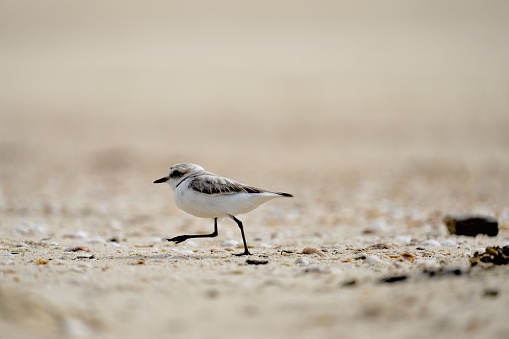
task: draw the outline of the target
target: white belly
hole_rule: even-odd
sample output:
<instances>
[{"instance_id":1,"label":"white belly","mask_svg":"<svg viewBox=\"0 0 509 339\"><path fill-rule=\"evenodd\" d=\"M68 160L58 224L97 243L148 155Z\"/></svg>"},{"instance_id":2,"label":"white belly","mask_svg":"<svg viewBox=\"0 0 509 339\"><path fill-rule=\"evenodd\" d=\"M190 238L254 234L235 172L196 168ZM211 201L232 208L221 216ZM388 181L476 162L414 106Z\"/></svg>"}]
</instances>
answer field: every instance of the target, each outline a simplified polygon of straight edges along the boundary
<instances>
[{"instance_id":1,"label":"white belly","mask_svg":"<svg viewBox=\"0 0 509 339\"><path fill-rule=\"evenodd\" d=\"M260 206L261 204L279 196L279 195L271 193L235 193L222 195L218 194L214 195L200 193L186 187L178 186L174 192L174 199L177 207L190 214L198 217L207 218L225 217L231 215L236 215L246 213Z\"/></svg>"}]
</instances>

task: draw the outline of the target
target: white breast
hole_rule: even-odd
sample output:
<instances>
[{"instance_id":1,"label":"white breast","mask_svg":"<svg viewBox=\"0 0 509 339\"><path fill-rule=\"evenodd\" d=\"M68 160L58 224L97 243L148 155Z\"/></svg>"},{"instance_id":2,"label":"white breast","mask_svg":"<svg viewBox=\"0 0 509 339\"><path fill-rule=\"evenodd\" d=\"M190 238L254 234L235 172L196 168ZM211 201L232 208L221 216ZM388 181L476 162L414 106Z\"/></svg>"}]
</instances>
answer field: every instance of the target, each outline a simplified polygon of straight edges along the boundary
<instances>
[{"instance_id":1,"label":"white breast","mask_svg":"<svg viewBox=\"0 0 509 339\"><path fill-rule=\"evenodd\" d=\"M236 215L246 213L256 208L262 204L274 198L279 197L279 195L272 193L242 193L220 194L208 194L200 193L188 188L184 181L180 186L175 189L174 194L174 199L177 207L190 214L199 217L206 218L225 217L229 215Z\"/></svg>"}]
</instances>

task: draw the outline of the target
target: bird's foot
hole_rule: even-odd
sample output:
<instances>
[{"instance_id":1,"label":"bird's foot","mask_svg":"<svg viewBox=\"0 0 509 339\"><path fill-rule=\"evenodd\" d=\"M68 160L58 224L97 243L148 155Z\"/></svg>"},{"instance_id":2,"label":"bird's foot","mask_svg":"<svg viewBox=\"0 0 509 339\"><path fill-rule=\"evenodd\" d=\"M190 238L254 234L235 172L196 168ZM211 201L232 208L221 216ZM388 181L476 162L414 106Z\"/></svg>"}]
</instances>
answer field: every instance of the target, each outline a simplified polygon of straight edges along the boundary
<instances>
[{"instance_id":1,"label":"bird's foot","mask_svg":"<svg viewBox=\"0 0 509 339\"><path fill-rule=\"evenodd\" d=\"M179 235L181 236L177 236L169 239L165 239L168 241L174 242L178 244L179 243L186 241L186 240L190 238L186 235Z\"/></svg>"},{"instance_id":2,"label":"bird's foot","mask_svg":"<svg viewBox=\"0 0 509 339\"><path fill-rule=\"evenodd\" d=\"M251 255L251 254L247 249L242 253L236 254L231 254L235 256L240 256Z\"/></svg>"}]
</instances>

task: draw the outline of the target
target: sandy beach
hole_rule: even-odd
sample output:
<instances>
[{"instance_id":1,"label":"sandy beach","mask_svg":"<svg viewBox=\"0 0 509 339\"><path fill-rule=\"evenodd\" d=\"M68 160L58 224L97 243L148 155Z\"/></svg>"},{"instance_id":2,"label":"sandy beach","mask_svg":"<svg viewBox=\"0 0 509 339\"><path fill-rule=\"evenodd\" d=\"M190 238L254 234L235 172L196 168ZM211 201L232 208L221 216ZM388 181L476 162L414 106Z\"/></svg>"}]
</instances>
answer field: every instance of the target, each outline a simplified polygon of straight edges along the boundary
<instances>
[{"instance_id":1,"label":"sandy beach","mask_svg":"<svg viewBox=\"0 0 509 339\"><path fill-rule=\"evenodd\" d=\"M509 7L505 1L373 2L368 6L345 1L262 1L234 2L122 1L74 3L51 1L0 2L0 23L0 338L455 338L504 337L508 336L509 265L470 265L470 258L487 247L509 245L509 44ZM243 248L238 226L230 219L219 220L219 237L175 244L164 240L182 234L204 234L213 231L213 220L196 218L177 209L169 186L152 184L178 162L195 162L210 171L250 185L293 194L294 198L273 200L240 218L253 256L235 257ZM451 236L441 220L446 214L491 216L499 220L498 236Z\"/></svg>"}]
</instances>

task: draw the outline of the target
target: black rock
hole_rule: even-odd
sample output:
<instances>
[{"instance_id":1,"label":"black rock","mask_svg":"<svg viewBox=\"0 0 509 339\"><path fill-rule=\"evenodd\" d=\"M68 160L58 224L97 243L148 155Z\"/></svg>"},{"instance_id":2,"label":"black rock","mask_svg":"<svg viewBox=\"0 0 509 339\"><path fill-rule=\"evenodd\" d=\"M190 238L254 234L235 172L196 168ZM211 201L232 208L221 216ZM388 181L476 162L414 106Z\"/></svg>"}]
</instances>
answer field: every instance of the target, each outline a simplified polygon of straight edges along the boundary
<instances>
[{"instance_id":1,"label":"black rock","mask_svg":"<svg viewBox=\"0 0 509 339\"><path fill-rule=\"evenodd\" d=\"M494 237L498 235L498 222L495 218L488 216L458 216L446 215L442 220L448 229L451 235L452 234L470 236L474 237L479 234L483 234Z\"/></svg>"}]
</instances>

